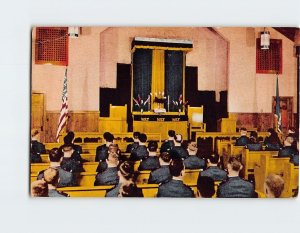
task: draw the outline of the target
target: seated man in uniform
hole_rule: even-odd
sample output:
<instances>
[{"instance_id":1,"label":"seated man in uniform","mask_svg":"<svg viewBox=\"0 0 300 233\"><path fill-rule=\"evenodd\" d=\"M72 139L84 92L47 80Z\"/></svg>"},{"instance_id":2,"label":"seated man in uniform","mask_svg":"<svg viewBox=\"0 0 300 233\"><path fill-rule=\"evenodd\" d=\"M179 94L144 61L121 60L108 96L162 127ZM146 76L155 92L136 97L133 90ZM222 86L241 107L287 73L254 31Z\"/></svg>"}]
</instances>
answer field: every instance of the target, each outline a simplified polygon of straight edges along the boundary
<instances>
[{"instance_id":1,"label":"seated man in uniform","mask_svg":"<svg viewBox=\"0 0 300 233\"><path fill-rule=\"evenodd\" d=\"M64 144L62 147L63 156L61 164L61 167L65 170L71 172L82 172L83 170L83 164L82 166L83 161L81 158L81 156L73 149L73 145L71 144Z\"/></svg>"},{"instance_id":2,"label":"seated man in uniform","mask_svg":"<svg viewBox=\"0 0 300 233\"><path fill-rule=\"evenodd\" d=\"M111 133L107 132L106 131L103 135L105 143L105 144L102 145L97 147L96 150L95 162L98 162L105 161L107 157L107 152L110 144L113 144L114 137Z\"/></svg>"},{"instance_id":3,"label":"seated man in uniform","mask_svg":"<svg viewBox=\"0 0 300 233\"><path fill-rule=\"evenodd\" d=\"M44 179L45 181L48 185L48 196L51 197L68 197L68 194L61 192L57 191L57 188L56 190L59 180L59 173L56 169L52 168L49 168L44 171Z\"/></svg>"},{"instance_id":4,"label":"seated man in uniform","mask_svg":"<svg viewBox=\"0 0 300 233\"><path fill-rule=\"evenodd\" d=\"M30 159L31 163L41 163L42 161L40 154L45 153L46 153L45 146L41 143L39 141L40 139L40 135L38 130L37 129L33 129L32 131L31 129L31 144L30 155Z\"/></svg>"},{"instance_id":5,"label":"seated man in uniform","mask_svg":"<svg viewBox=\"0 0 300 233\"><path fill-rule=\"evenodd\" d=\"M214 153L207 157L207 169L200 173L200 177L201 176L211 177L214 181L222 181L227 179L227 172L218 167L218 163L220 162L220 158L218 154Z\"/></svg>"},{"instance_id":6,"label":"seated man in uniform","mask_svg":"<svg viewBox=\"0 0 300 233\"><path fill-rule=\"evenodd\" d=\"M265 183L265 193L268 198L279 198L281 195L284 188L284 181L282 177L278 175L272 174L271 174L266 178Z\"/></svg>"},{"instance_id":7,"label":"seated man in uniform","mask_svg":"<svg viewBox=\"0 0 300 233\"><path fill-rule=\"evenodd\" d=\"M134 132L133 135L133 143L128 145L126 149L126 153L131 153L132 151L133 150L137 148L139 144L139 138L138 140L139 136L140 133L138 132Z\"/></svg>"},{"instance_id":8,"label":"seated man in uniform","mask_svg":"<svg viewBox=\"0 0 300 233\"><path fill-rule=\"evenodd\" d=\"M294 136L289 134L284 141L284 145L283 148L280 149L278 153L278 157L289 157L292 163L300 165L299 164L299 153L292 145L294 141Z\"/></svg>"},{"instance_id":9,"label":"seated man in uniform","mask_svg":"<svg viewBox=\"0 0 300 233\"><path fill-rule=\"evenodd\" d=\"M247 136L247 129L243 127L240 130L240 132L241 136L237 139L235 145L238 146L244 146L249 143L250 143L250 141L248 137Z\"/></svg>"},{"instance_id":10,"label":"seated man in uniform","mask_svg":"<svg viewBox=\"0 0 300 233\"><path fill-rule=\"evenodd\" d=\"M157 153L158 145L156 141L149 141L148 146L148 150L149 156L145 158L142 160L138 169L139 171L146 170L151 170L151 171L159 168L160 166L159 161L159 157L158 159Z\"/></svg>"},{"instance_id":11,"label":"seated man in uniform","mask_svg":"<svg viewBox=\"0 0 300 233\"><path fill-rule=\"evenodd\" d=\"M71 172L65 170L60 166L62 161L63 154L61 152L58 148L53 148L49 153L50 167L55 169L58 171L59 175L59 180L58 187L75 186L76 186L76 179L75 175ZM44 171L40 171L37 178L39 180L42 180L44 177Z\"/></svg>"},{"instance_id":12,"label":"seated man in uniform","mask_svg":"<svg viewBox=\"0 0 300 233\"><path fill-rule=\"evenodd\" d=\"M73 145L73 149L79 154L82 154L82 147L80 145L76 145L74 144L75 136L74 132L71 131L70 130L64 138L64 144L71 144Z\"/></svg>"},{"instance_id":13,"label":"seated man in uniform","mask_svg":"<svg viewBox=\"0 0 300 233\"><path fill-rule=\"evenodd\" d=\"M172 160L169 167L172 178L171 180L159 186L158 191L157 197L194 197L194 194L191 188L187 186L183 183L184 168L183 161L180 159L176 159Z\"/></svg>"},{"instance_id":14,"label":"seated man in uniform","mask_svg":"<svg viewBox=\"0 0 300 233\"><path fill-rule=\"evenodd\" d=\"M148 155L149 154L146 146L147 138L146 134L141 133L139 136L139 145L136 149L132 150L130 157L130 160L133 161L137 161L142 160L142 159L147 157Z\"/></svg>"},{"instance_id":15,"label":"seated man in uniform","mask_svg":"<svg viewBox=\"0 0 300 233\"><path fill-rule=\"evenodd\" d=\"M184 160L184 165L186 169L203 169L205 166L205 161L197 156L197 152L198 148L197 147L197 143L193 141L190 141L188 144L188 149L187 149L189 156L189 157Z\"/></svg>"},{"instance_id":16,"label":"seated man in uniform","mask_svg":"<svg viewBox=\"0 0 300 233\"><path fill-rule=\"evenodd\" d=\"M262 150L262 146L258 141L258 136L257 132L253 131L250 134L249 144L248 142L245 147L245 148L249 149L251 151L260 151Z\"/></svg>"},{"instance_id":17,"label":"seated man in uniform","mask_svg":"<svg viewBox=\"0 0 300 233\"><path fill-rule=\"evenodd\" d=\"M160 168L157 169L151 172L149 178L148 183L151 184L158 184L167 182L172 179L172 177L170 173L169 166L171 159L171 157L169 153L167 152L162 152L159 156L159 160Z\"/></svg>"},{"instance_id":18,"label":"seated man in uniform","mask_svg":"<svg viewBox=\"0 0 300 233\"><path fill-rule=\"evenodd\" d=\"M96 177L94 184L95 186L104 185L114 185L118 184L119 180L118 175L118 165L119 163L118 156L117 154L112 152L113 153L109 153L108 157L106 160L107 166L106 170L97 174Z\"/></svg>"},{"instance_id":19,"label":"seated man in uniform","mask_svg":"<svg viewBox=\"0 0 300 233\"><path fill-rule=\"evenodd\" d=\"M197 196L201 198L211 198L215 193L214 181L211 177L203 176L199 176L197 182Z\"/></svg>"},{"instance_id":20,"label":"seated man in uniform","mask_svg":"<svg viewBox=\"0 0 300 233\"><path fill-rule=\"evenodd\" d=\"M255 194L253 184L247 181L246 181L239 177L239 173L242 169L243 167L241 163L238 159L234 157L230 157L227 165L228 173L228 179L220 184L217 193L217 197L222 198L251 198L255 197Z\"/></svg>"},{"instance_id":21,"label":"seated man in uniform","mask_svg":"<svg viewBox=\"0 0 300 233\"><path fill-rule=\"evenodd\" d=\"M188 158L188 154L187 150L185 150L182 146L182 140L183 142L182 136L181 134L177 134L176 136L175 143L174 147L172 148L170 152L171 156L172 159L176 159L179 158L184 159Z\"/></svg>"},{"instance_id":22,"label":"seated man in uniform","mask_svg":"<svg viewBox=\"0 0 300 233\"><path fill-rule=\"evenodd\" d=\"M164 142L161 146L160 152L162 153L163 152L168 152L173 148L175 144L174 141L175 141L176 135L174 130L169 130L168 133L168 140Z\"/></svg>"},{"instance_id":23,"label":"seated man in uniform","mask_svg":"<svg viewBox=\"0 0 300 233\"><path fill-rule=\"evenodd\" d=\"M48 187L47 183L43 180L36 180L31 183L31 196L34 197L48 197Z\"/></svg>"}]
</instances>

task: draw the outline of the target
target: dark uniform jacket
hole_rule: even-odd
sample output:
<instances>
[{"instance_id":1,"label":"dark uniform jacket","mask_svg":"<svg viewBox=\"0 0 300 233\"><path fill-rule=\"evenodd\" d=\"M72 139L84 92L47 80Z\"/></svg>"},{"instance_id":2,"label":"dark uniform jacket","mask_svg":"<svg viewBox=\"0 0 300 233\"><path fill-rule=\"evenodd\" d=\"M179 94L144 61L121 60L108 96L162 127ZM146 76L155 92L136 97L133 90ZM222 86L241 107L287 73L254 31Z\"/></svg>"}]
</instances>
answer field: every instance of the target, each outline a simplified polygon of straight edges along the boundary
<instances>
[{"instance_id":1,"label":"dark uniform jacket","mask_svg":"<svg viewBox=\"0 0 300 233\"><path fill-rule=\"evenodd\" d=\"M299 166L299 154L297 154L293 156L290 160L290 162L294 164L295 166Z\"/></svg>"},{"instance_id":2,"label":"dark uniform jacket","mask_svg":"<svg viewBox=\"0 0 300 233\"><path fill-rule=\"evenodd\" d=\"M151 171L159 168L160 166L159 162L159 158L156 156L150 156L142 160L138 169L139 171L146 170L151 170Z\"/></svg>"},{"instance_id":3,"label":"dark uniform jacket","mask_svg":"<svg viewBox=\"0 0 300 233\"><path fill-rule=\"evenodd\" d=\"M75 150L74 153L70 156L72 157L63 157L61 164L61 167L65 170L71 172L83 172L83 166L80 159L81 157Z\"/></svg>"},{"instance_id":4,"label":"dark uniform jacket","mask_svg":"<svg viewBox=\"0 0 300 233\"><path fill-rule=\"evenodd\" d=\"M184 165L186 169L203 169L205 166L205 161L202 159L201 159L195 155L191 155L193 156L190 156L184 160Z\"/></svg>"},{"instance_id":5,"label":"dark uniform jacket","mask_svg":"<svg viewBox=\"0 0 300 233\"><path fill-rule=\"evenodd\" d=\"M248 149L250 150L248 151L261 151L262 149L262 145L259 143L250 143L252 144L248 144L244 147Z\"/></svg>"},{"instance_id":6,"label":"dark uniform jacket","mask_svg":"<svg viewBox=\"0 0 300 233\"><path fill-rule=\"evenodd\" d=\"M251 198L255 197L255 194L253 184L249 182L244 180L241 178L237 176L238 177L231 177L221 183L218 189L217 193L217 197L222 198Z\"/></svg>"},{"instance_id":7,"label":"dark uniform jacket","mask_svg":"<svg viewBox=\"0 0 300 233\"><path fill-rule=\"evenodd\" d=\"M147 157L148 157L149 153L148 154L147 147L144 145L139 145L138 147L131 152L130 159L132 161L138 161L143 159Z\"/></svg>"},{"instance_id":8,"label":"dark uniform jacket","mask_svg":"<svg viewBox=\"0 0 300 233\"><path fill-rule=\"evenodd\" d=\"M30 162L33 163L42 163L42 160L40 154L37 154L30 152Z\"/></svg>"},{"instance_id":9,"label":"dark uniform jacket","mask_svg":"<svg viewBox=\"0 0 300 233\"><path fill-rule=\"evenodd\" d=\"M245 145L250 143L250 139L246 136L242 135L244 136L239 137L236 141L235 145L238 146L245 146Z\"/></svg>"},{"instance_id":10,"label":"dark uniform jacket","mask_svg":"<svg viewBox=\"0 0 300 233\"><path fill-rule=\"evenodd\" d=\"M46 153L45 146L41 143L35 140L31 141L31 152L35 153L36 154L41 154Z\"/></svg>"},{"instance_id":11,"label":"dark uniform jacket","mask_svg":"<svg viewBox=\"0 0 300 233\"><path fill-rule=\"evenodd\" d=\"M293 156L298 154L298 151L293 148L295 147L291 146L284 146L284 147L280 149L278 153L278 157L288 157L292 158Z\"/></svg>"},{"instance_id":12,"label":"dark uniform jacket","mask_svg":"<svg viewBox=\"0 0 300 233\"><path fill-rule=\"evenodd\" d=\"M148 182L150 184L156 184L165 183L171 180L172 178L171 174L170 173L169 167L168 165L164 165L159 168L151 172L150 175Z\"/></svg>"},{"instance_id":13,"label":"dark uniform jacket","mask_svg":"<svg viewBox=\"0 0 300 233\"><path fill-rule=\"evenodd\" d=\"M174 146L172 150L170 151L171 157L172 159L176 159L179 158L184 159L188 158L188 154L187 150L186 150L181 146Z\"/></svg>"},{"instance_id":14,"label":"dark uniform jacket","mask_svg":"<svg viewBox=\"0 0 300 233\"><path fill-rule=\"evenodd\" d=\"M76 186L77 184L76 178L74 174L70 172L66 171L59 166L57 167L52 167L57 170L58 170L59 174L59 182L57 186L58 187ZM40 180L44 177L44 169L43 171L39 172L37 179Z\"/></svg>"},{"instance_id":15,"label":"dark uniform jacket","mask_svg":"<svg viewBox=\"0 0 300 233\"><path fill-rule=\"evenodd\" d=\"M114 187L114 188L110 190L106 193L106 197L118 197L120 190L122 186L122 185L120 182L119 184ZM135 187L135 192L133 193L131 193L131 197L143 197L143 194L141 189L136 187L135 185L136 189Z\"/></svg>"},{"instance_id":16,"label":"dark uniform jacket","mask_svg":"<svg viewBox=\"0 0 300 233\"><path fill-rule=\"evenodd\" d=\"M102 172L97 174L96 177L94 184L95 186L104 185L114 185L118 184L119 180L118 173L118 168L116 167L109 167L104 171Z\"/></svg>"},{"instance_id":17,"label":"dark uniform jacket","mask_svg":"<svg viewBox=\"0 0 300 233\"><path fill-rule=\"evenodd\" d=\"M265 150L268 151L279 151L281 146L280 144L274 144L269 143L265 144Z\"/></svg>"},{"instance_id":18,"label":"dark uniform jacket","mask_svg":"<svg viewBox=\"0 0 300 233\"><path fill-rule=\"evenodd\" d=\"M174 146L174 140L168 140L164 142L161 146L160 152L162 153L163 152L169 152Z\"/></svg>"},{"instance_id":19,"label":"dark uniform jacket","mask_svg":"<svg viewBox=\"0 0 300 233\"><path fill-rule=\"evenodd\" d=\"M49 197L69 197L69 195L63 192L58 191L55 189L49 189L48 194Z\"/></svg>"},{"instance_id":20,"label":"dark uniform jacket","mask_svg":"<svg viewBox=\"0 0 300 233\"><path fill-rule=\"evenodd\" d=\"M136 149L139 145L139 143L137 142L133 142L133 143L128 145L126 149L126 153L131 153L132 151L132 150Z\"/></svg>"},{"instance_id":21,"label":"dark uniform jacket","mask_svg":"<svg viewBox=\"0 0 300 233\"><path fill-rule=\"evenodd\" d=\"M157 197L194 197L194 194L191 188L185 185L182 180L177 180L171 179L169 182L159 185Z\"/></svg>"},{"instance_id":22,"label":"dark uniform jacket","mask_svg":"<svg viewBox=\"0 0 300 233\"><path fill-rule=\"evenodd\" d=\"M201 172L200 171L200 176L205 176L210 177L215 181L223 181L227 179L227 172L223 170L216 166L213 166L209 167L205 170Z\"/></svg>"},{"instance_id":23,"label":"dark uniform jacket","mask_svg":"<svg viewBox=\"0 0 300 233\"><path fill-rule=\"evenodd\" d=\"M107 159L108 153L108 146L107 148L106 144L102 144L104 145L99 146L96 148L96 152L95 161L97 162L101 161L105 161Z\"/></svg>"}]
</instances>

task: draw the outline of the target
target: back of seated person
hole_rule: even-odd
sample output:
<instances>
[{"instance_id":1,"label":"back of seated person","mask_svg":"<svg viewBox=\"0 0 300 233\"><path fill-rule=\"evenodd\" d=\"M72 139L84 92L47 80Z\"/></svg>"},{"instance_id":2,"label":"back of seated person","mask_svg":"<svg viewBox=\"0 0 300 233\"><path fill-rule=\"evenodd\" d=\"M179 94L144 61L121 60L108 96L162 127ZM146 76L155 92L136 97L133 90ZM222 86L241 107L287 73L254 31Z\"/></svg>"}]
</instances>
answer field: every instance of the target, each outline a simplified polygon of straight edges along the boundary
<instances>
[{"instance_id":1,"label":"back of seated person","mask_svg":"<svg viewBox=\"0 0 300 233\"><path fill-rule=\"evenodd\" d=\"M162 143L160 151L161 153L164 152L168 152L174 147L175 143L174 144L176 137L176 135L174 130L169 130L168 133L168 139L163 143Z\"/></svg>"},{"instance_id":2,"label":"back of seated person","mask_svg":"<svg viewBox=\"0 0 300 233\"><path fill-rule=\"evenodd\" d=\"M141 189L137 187L135 183L131 183L123 185L119 191L118 197L143 197L143 194Z\"/></svg>"},{"instance_id":3,"label":"back of seated person","mask_svg":"<svg viewBox=\"0 0 300 233\"><path fill-rule=\"evenodd\" d=\"M197 197L204 198L212 198L215 193L214 181L211 177L203 176L199 176L197 182Z\"/></svg>"},{"instance_id":4,"label":"back of seated person","mask_svg":"<svg viewBox=\"0 0 300 233\"><path fill-rule=\"evenodd\" d=\"M121 150L119 148L118 144L110 144L108 147L107 153L107 157L108 159L109 154L112 153L116 154L118 157L118 159L119 163L125 161L126 159L122 157ZM107 158L106 160L104 161L99 161L98 167L97 167L96 171L99 173L105 171L107 169Z\"/></svg>"},{"instance_id":5,"label":"back of seated person","mask_svg":"<svg viewBox=\"0 0 300 233\"><path fill-rule=\"evenodd\" d=\"M227 172L218 167L218 165L220 162L220 158L218 154L216 153L212 153L208 156L207 161L207 169L201 172L200 171L200 176L205 176L210 177L215 181L223 181L227 179Z\"/></svg>"},{"instance_id":6,"label":"back of seated person","mask_svg":"<svg viewBox=\"0 0 300 233\"><path fill-rule=\"evenodd\" d=\"M141 133L139 136L139 145L136 149L132 150L130 157L130 160L133 161L138 161L144 159L144 158L148 157L149 154L146 146L147 138L146 134Z\"/></svg>"},{"instance_id":7,"label":"back of seated person","mask_svg":"<svg viewBox=\"0 0 300 233\"><path fill-rule=\"evenodd\" d=\"M238 146L244 146L249 143L249 138L247 136L247 129L243 127L240 130L240 132L241 136L237 139L235 145Z\"/></svg>"},{"instance_id":8,"label":"back of seated person","mask_svg":"<svg viewBox=\"0 0 300 233\"><path fill-rule=\"evenodd\" d=\"M80 159L80 155L78 153L74 151L73 146L72 144L66 144L62 146L63 158L61 164L61 166L64 170L72 172L81 172L83 171L83 167ZM79 155L79 157L77 156Z\"/></svg>"},{"instance_id":9,"label":"back of seated person","mask_svg":"<svg viewBox=\"0 0 300 233\"><path fill-rule=\"evenodd\" d=\"M157 153L158 145L156 141L149 141L148 145L148 149L147 149L149 154L148 157L147 157L142 160L138 169L139 171L146 170L151 170L151 171L159 168L160 167L159 160L157 156Z\"/></svg>"},{"instance_id":10,"label":"back of seated person","mask_svg":"<svg viewBox=\"0 0 300 233\"><path fill-rule=\"evenodd\" d=\"M106 161L107 165L107 169L106 170L102 172L97 174L95 180L94 184L95 186L102 185L114 185L118 184L119 180L118 173L118 167L117 167L119 163L118 156L115 152L110 152Z\"/></svg>"},{"instance_id":11,"label":"back of seated person","mask_svg":"<svg viewBox=\"0 0 300 233\"><path fill-rule=\"evenodd\" d=\"M187 149L189 156L184 161L184 165L186 169L203 169L205 166L205 161L197 156L197 152L198 150L196 142L192 141L191 140L188 144L188 148Z\"/></svg>"},{"instance_id":12,"label":"back of seated person","mask_svg":"<svg viewBox=\"0 0 300 233\"><path fill-rule=\"evenodd\" d=\"M73 149L79 154L82 154L82 147L80 145L76 145L74 144L75 136L74 132L73 131L69 131L65 137L64 138L64 144L71 144L73 145Z\"/></svg>"},{"instance_id":13,"label":"back of seated person","mask_svg":"<svg viewBox=\"0 0 300 233\"><path fill-rule=\"evenodd\" d=\"M272 174L271 174L266 178L265 182L264 187L265 185L265 193L268 198L279 198L281 195L284 188L284 181L282 177L278 175Z\"/></svg>"},{"instance_id":14,"label":"back of seated person","mask_svg":"<svg viewBox=\"0 0 300 233\"><path fill-rule=\"evenodd\" d=\"M278 153L278 157L290 157L292 160L294 156L298 154L298 152L292 145L294 141L294 137L292 135L288 135L284 141L284 144L283 148L280 149Z\"/></svg>"},{"instance_id":15,"label":"back of seated person","mask_svg":"<svg viewBox=\"0 0 300 233\"><path fill-rule=\"evenodd\" d=\"M167 182L172 179L172 175L171 177L169 166L171 159L170 153L166 152L162 152L159 156L159 160L160 168L157 169L151 172L149 178L148 183L151 184L158 184Z\"/></svg>"},{"instance_id":16,"label":"back of seated person","mask_svg":"<svg viewBox=\"0 0 300 233\"><path fill-rule=\"evenodd\" d=\"M133 135L133 143L128 145L126 149L126 153L130 153L135 149L138 147L139 143L139 138L138 140L140 132L134 132Z\"/></svg>"},{"instance_id":17,"label":"back of seated person","mask_svg":"<svg viewBox=\"0 0 300 233\"><path fill-rule=\"evenodd\" d=\"M31 140L30 155L30 159L31 163L41 163L42 161L40 154L45 153L46 153L45 146L41 143L39 142L40 138L40 135L38 130L37 129L33 129L32 131L31 129Z\"/></svg>"},{"instance_id":18,"label":"back of seated person","mask_svg":"<svg viewBox=\"0 0 300 233\"><path fill-rule=\"evenodd\" d=\"M108 153L107 155L108 149L110 144L113 144L114 137L111 133L107 132L106 131L103 135L105 144L102 145L97 147L96 150L95 162L105 161L107 159Z\"/></svg>"},{"instance_id":19,"label":"back of seated person","mask_svg":"<svg viewBox=\"0 0 300 233\"><path fill-rule=\"evenodd\" d=\"M281 145L280 139L279 139L278 135L273 128L269 128L268 130L269 134L270 135L266 137L264 141L265 149L265 150L270 151L278 151L280 149Z\"/></svg>"},{"instance_id":20,"label":"back of seated person","mask_svg":"<svg viewBox=\"0 0 300 233\"><path fill-rule=\"evenodd\" d=\"M253 131L250 134L249 143L244 147L250 150L251 151L260 151L262 150L262 146L258 141L258 136L257 132Z\"/></svg>"},{"instance_id":21,"label":"back of seated person","mask_svg":"<svg viewBox=\"0 0 300 233\"><path fill-rule=\"evenodd\" d=\"M188 158L188 154L187 150L184 149L181 144L182 144L183 139L181 134L177 134L176 137L174 146L170 151L171 157L172 159L176 159L181 158L179 159L184 159Z\"/></svg>"},{"instance_id":22,"label":"back of seated person","mask_svg":"<svg viewBox=\"0 0 300 233\"><path fill-rule=\"evenodd\" d=\"M34 197L48 197L48 187L47 183L43 180L36 180L31 183L31 196Z\"/></svg>"},{"instance_id":23,"label":"back of seated person","mask_svg":"<svg viewBox=\"0 0 300 233\"><path fill-rule=\"evenodd\" d=\"M57 187L59 180L59 173L56 169L52 168L49 168L44 171L44 179L45 181L48 185L48 196L51 197L67 197L68 195L66 193L57 191Z\"/></svg>"}]
</instances>

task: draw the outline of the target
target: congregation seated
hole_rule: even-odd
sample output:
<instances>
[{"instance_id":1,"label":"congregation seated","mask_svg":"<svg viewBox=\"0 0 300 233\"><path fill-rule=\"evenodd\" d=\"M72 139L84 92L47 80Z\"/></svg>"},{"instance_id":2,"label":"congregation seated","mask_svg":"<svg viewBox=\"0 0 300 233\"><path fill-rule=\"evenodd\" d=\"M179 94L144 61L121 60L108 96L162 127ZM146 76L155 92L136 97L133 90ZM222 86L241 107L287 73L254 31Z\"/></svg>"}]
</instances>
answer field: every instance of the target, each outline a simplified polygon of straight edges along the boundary
<instances>
[{"instance_id":1,"label":"congregation seated","mask_svg":"<svg viewBox=\"0 0 300 233\"><path fill-rule=\"evenodd\" d=\"M157 169L151 172L149 178L148 183L151 184L157 184L164 183L172 179L172 177L170 171L169 166L171 159L170 153L166 152L162 152L159 156L159 160L160 168Z\"/></svg>"},{"instance_id":2,"label":"congregation seated","mask_svg":"<svg viewBox=\"0 0 300 233\"><path fill-rule=\"evenodd\" d=\"M65 170L71 172L81 172L83 171L82 160L80 155L75 151L74 152L73 145L71 144L66 144L62 146L63 158L61 163L61 167Z\"/></svg>"},{"instance_id":3,"label":"congregation seated","mask_svg":"<svg viewBox=\"0 0 300 233\"><path fill-rule=\"evenodd\" d=\"M278 157L289 157L291 162L295 164L296 165L298 164L299 166L299 153L292 145L294 141L294 137L293 136L289 134L284 141L284 146L280 149L278 153Z\"/></svg>"},{"instance_id":4,"label":"congregation seated","mask_svg":"<svg viewBox=\"0 0 300 233\"><path fill-rule=\"evenodd\" d=\"M126 149L126 153L130 153L139 146L139 138L138 140L140 132L134 132L133 135L133 143L128 145Z\"/></svg>"},{"instance_id":5,"label":"congregation seated","mask_svg":"<svg viewBox=\"0 0 300 233\"><path fill-rule=\"evenodd\" d=\"M197 149L197 143L193 141L189 141L187 151L189 156L184 161L184 165L186 169L201 169L205 168L205 161L202 159L198 157L197 156L198 147Z\"/></svg>"},{"instance_id":6,"label":"congregation seated","mask_svg":"<svg viewBox=\"0 0 300 233\"><path fill-rule=\"evenodd\" d=\"M207 169L201 172L200 175L201 176L211 177L214 181L223 181L227 179L227 172L218 167L218 163L220 162L220 158L218 154L216 153L212 153L207 159Z\"/></svg>"},{"instance_id":7,"label":"congregation seated","mask_svg":"<svg viewBox=\"0 0 300 233\"><path fill-rule=\"evenodd\" d=\"M174 130L169 130L168 133L168 139L163 143L162 143L160 151L161 153L164 152L169 152L175 145L174 140L175 142L176 135Z\"/></svg>"},{"instance_id":8,"label":"congregation seated","mask_svg":"<svg viewBox=\"0 0 300 233\"><path fill-rule=\"evenodd\" d=\"M31 196L34 197L48 197L48 187L47 183L43 180L36 180L31 183Z\"/></svg>"},{"instance_id":9,"label":"congregation seated","mask_svg":"<svg viewBox=\"0 0 300 233\"><path fill-rule=\"evenodd\" d=\"M176 159L172 160L169 166L170 172L172 176L172 179L165 183L159 185L157 197L194 197L194 194L191 188L187 186L183 183L184 168L183 161L179 158L180 159Z\"/></svg>"},{"instance_id":10,"label":"congregation seated","mask_svg":"<svg viewBox=\"0 0 300 233\"><path fill-rule=\"evenodd\" d=\"M130 186L131 184L135 185L134 168L133 163L129 161L124 161L119 167L118 174L119 178L119 182L114 188L110 190L106 193L106 197L115 197L122 196L123 188L125 186ZM141 190L137 190L135 194L136 195L140 197L143 197L142 192ZM126 192L126 187L125 190Z\"/></svg>"},{"instance_id":11,"label":"congregation seated","mask_svg":"<svg viewBox=\"0 0 300 233\"><path fill-rule=\"evenodd\" d=\"M95 162L98 162L105 161L107 157L107 153L109 145L112 144L113 144L114 137L111 133L107 132L106 131L103 135L105 144L102 145L97 147L96 150Z\"/></svg>"},{"instance_id":12,"label":"congregation seated","mask_svg":"<svg viewBox=\"0 0 300 233\"><path fill-rule=\"evenodd\" d=\"M47 183L48 187L48 196L51 197L68 197L68 194L67 194L63 192L57 191L57 187L59 182L59 172L55 169L50 167L44 171L44 181Z\"/></svg>"},{"instance_id":13,"label":"congregation seated","mask_svg":"<svg viewBox=\"0 0 300 233\"><path fill-rule=\"evenodd\" d=\"M181 158L179 159L184 159L188 158L188 154L187 150L182 147L182 143L183 139L181 134L177 134L175 138L175 142L174 147L170 150L171 158L174 159Z\"/></svg>"},{"instance_id":14,"label":"congregation seated","mask_svg":"<svg viewBox=\"0 0 300 233\"><path fill-rule=\"evenodd\" d=\"M40 135L38 130L37 129L33 129L32 131L31 129L31 139L30 156L30 162L33 163L41 163L42 161L40 154L45 153L46 153L45 147L40 141L39 143L40 137Z\"/></svg>"},{"instance_id":15,"label":"congregation seated","mask_svg":"<svg viewBox=\"0 0 300 233\"><path fill-rule=\"evenodd\" d=\"M245 145L245 148L250 150L248 151L260 151L262 150L262 146L258 141L258 136L257 132L253 131L250 134L249 142Z\"/></svg>"},{"instance_id":16,"label":"congregation seated","mask_svg":"<svg viewBox=\"0 0 300 233\"><path fill-rule=\"evenodd\" d=\"M50 150L49 155L50 166L49 167L57 170L59 174L59 178L58 187L76 186L76 178L74 174L74 173L64 170L61 166L62 158L63 160L63 155L61 151L57 148L52 148L54 149ZM38 180L42 180L44 177L44 171L40 171L37 177Z\"/></svg>"},{"instance_id":17,"label":"congregation seated","mask_svg":"<svg viewBox=\"0 0 300 233\"><path fill-rule=\"evenodd\" d=\"M282 177L278 175L274 174L271 174L266 178L265 183L265 193L267 198L279 198L281 195L283 191L284 187L284 181Z\"/></svg>"},{"instance_id":18,"label":"congregation seated","mask_svg":"<svg viewBox=\"0 0 300 233\"><path fill-rule=\"evenodd\" d=\"M119 180L118 173L118 166L119 162L117 153L113 152L112 152L108 154L108 158L106 160L107 168L103 171L98 173L96 176L94 184L95 186L104 185L114 185L118 184Z\"/></svg>"},{"instance_id":19,"label":"congregation seated","mask_svg":"<svg viewBox=\"0 0 300 233\"><path fill-rule=\"evenodd\" d=\"M64 145L69 144L67 145L72 145L73 148L76 155L74 155L78 157L78 160L82 160L81 162L87 162L83 160L79 157L82 152L82 147L79 145L74 144L75 136L74 132L73 131L69 131L66 136L65 136L63 140L64 140ZM61 149L62 151L62 146Z\"/></svg>"},{"instance_id":20,"label":"congregation seated","mask_svg":"<svg viewBox=\"0 0 300 233\"><path fill-rule=\"evenodd\" d=\"M157 157L158 143L155 141L149 141L148 146L148 153L149 153L147 157L143 159L142 160L138 169L139 171L148 170L155 170L159 168L160 167L159 160L158 155Z\"/></svg>"},{"instance_id":21,"label":"congregation seated","mask_svg":"<svg viewBox=\"0 0 300 233\"><path fill-rule=\"evenodd\" d=\"M217 197L222 198L251 198L255 197L254 187L253 184L239 177L239 174L243 167L241 163L238 159L234 157L230 157L227 166L228 172L228 176L227 180L222 182L219 186L217 192Z\"/></svg>"},{"instance_id":22,"label":"congregation seated","mask_svg":"<svg viewBox=\"0 0 300 233\"><path fill-rule=\"evenodd\" d=\"M139 144L138 147L132 150L129 160L134 161L138 161L143 159L147 157L149 154L146 146L147 138L146 134L140 133L138 139Z\"/></svg>"},{"instance_id":23,"label":"congregation seated","mask_svg":"<svg viewBox=\"0 0 300 233\"><path fill-rule=\"evenodd\" d=\"M278 135L273 128L269 128L268 130L269 134L270 135L266 137L264 141L265 149L265 150L270 151L278 151L280 149L281 145L280 139L279 139Z\"/></svg>"},{"instance_id":24,"label":"congregation seated","mask_svg":"<svg viewBox=\"0 0 300 233\"><path fill-rule=\"evenodd\" d=\"M118 146L118 144L110 144L108 148L108 151L105 153L107 153L106 158L108 158L109 154L111 153L115 153L118 157L119 162L125 161L127 159L122 157L121 151ZM98 173L101 172L105 171L107 168L107 159L106 159L103 161L99 161L99 162L98 166L96 170Z\"/></svg>"},{"instance_id":25,"label":"congregation seated","mask_svg":"<svg viewBox=\"0 0 300 233\"><path fill-rule=\"evenodd\" d=\"M248 137L247 136L247 129L243 127L240 129L240 133L241 135L237 140L236 138L235 146L244 146L248 144L249 144L250 141Z\"/></svg>"},{"instance_id":26,"label":"congregation seated","mask_svg":"<svg viewBox=\"0 0 300 233\"><path fill-rule=\"evenodd\" d=\"M210 177L206 176L199 176L197 182L197 197L204 198L210 198L214 196L215 192L214 180Z\"/></svg>"}]
</instances>

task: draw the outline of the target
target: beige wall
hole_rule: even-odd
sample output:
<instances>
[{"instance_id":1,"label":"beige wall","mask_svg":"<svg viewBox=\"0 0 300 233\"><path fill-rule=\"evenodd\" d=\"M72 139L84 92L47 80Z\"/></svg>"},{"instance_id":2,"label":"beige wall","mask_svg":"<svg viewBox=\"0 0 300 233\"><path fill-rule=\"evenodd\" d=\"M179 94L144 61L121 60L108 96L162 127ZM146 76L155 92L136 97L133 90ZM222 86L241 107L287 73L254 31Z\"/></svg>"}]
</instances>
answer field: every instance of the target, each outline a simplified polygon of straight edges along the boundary
<instances>
[{"instance_id":1,"label":"beige wall","mask_svg":"<svg viewBox=\"0 0 300 233\"><path fill-rule=\"evenodd\" d=\"M272 113L272 96L275 96L276 84L276 75L272 74L256 74L256 51L255 42L263 28L219 28L215 29L229 42L229 58L228 81L228 111L231 112L258 113ZM288 39L278 32L271 28L268 28L273 39L282 39L283 63L283 71L282 75L279 75L279 90L280 96L292 96L294 100L294 107L293 111L296 112L297 108L297 94L296 88L297 84L296 71L296 57L293 56L293 42Z\"/></svg>"}]
</instances>

